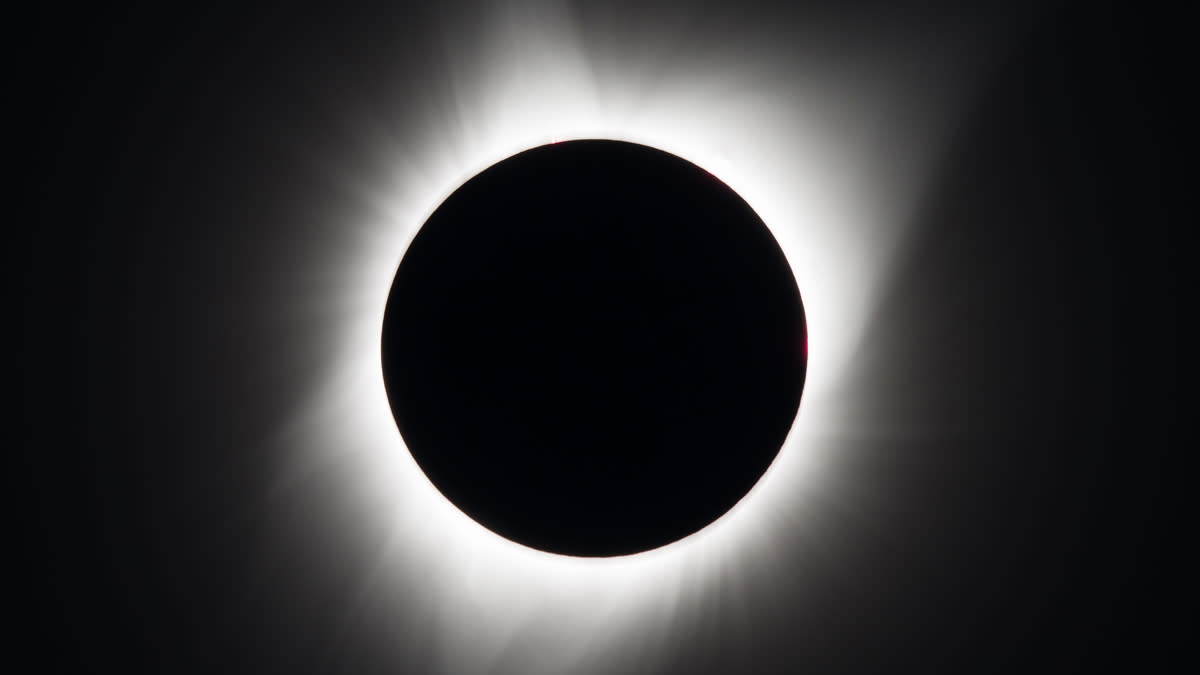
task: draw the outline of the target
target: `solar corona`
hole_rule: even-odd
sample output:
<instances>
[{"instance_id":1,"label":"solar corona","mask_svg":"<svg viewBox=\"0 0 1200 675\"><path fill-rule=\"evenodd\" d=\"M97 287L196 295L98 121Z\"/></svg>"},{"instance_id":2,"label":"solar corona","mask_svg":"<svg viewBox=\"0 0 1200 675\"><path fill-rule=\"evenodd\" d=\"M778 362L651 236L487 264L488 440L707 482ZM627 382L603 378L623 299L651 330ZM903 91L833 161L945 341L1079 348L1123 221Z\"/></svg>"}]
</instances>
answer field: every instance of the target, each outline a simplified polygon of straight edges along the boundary
<instances>
[{"instance_id":1,"label":"solar corona","mask_svg":"<svg viewBox=\"0 0 1200 675\"><path fill-rule=\"evenodd\" d=\"M396 84L397 97L336 101L350 151L317 152L313 162L329 178L338 199L297 218L312 226L282 243L304 263L302 276L283 264L269 312L289 340L271 363L299 364L296 397L270 441L282 457L276 507L316 560L362 561L354 610L386 630L386 649L436 664L429 672L645 672L679 633L703 630L716 615L775 601L782 578L799 594L821 585L805 568L832 552L831 536L870 494L856 472L896 427L878 412L898 391L860 352L876 334L889 279L908 244L917 209L949 142L946 130L964 105L963 83L987 63L991 41L954 42L952 60L919 35L873 33L870 43L824 39L834 27L816 22L778 42L733 40L720 24L687 36L697 58L682 60L673 40L684 24L662 23L644 50L631 50L593 23L584 31L571 14L513 6L498 9L486 22L447 23L442 60ZM928 87L897 89L885 85L916 73Z\"/></svg>"}]
</instances>

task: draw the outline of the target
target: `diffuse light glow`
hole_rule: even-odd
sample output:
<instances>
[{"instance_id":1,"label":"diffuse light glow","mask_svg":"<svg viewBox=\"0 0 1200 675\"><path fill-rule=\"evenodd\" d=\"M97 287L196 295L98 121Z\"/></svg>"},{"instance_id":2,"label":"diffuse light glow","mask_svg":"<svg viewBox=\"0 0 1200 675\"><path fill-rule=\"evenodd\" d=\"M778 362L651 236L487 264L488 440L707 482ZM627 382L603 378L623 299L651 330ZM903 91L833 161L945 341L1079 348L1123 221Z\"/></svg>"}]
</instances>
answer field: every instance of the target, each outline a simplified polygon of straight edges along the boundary
<instances>
[{"instance_id":1,"label":"diffuse light glow","mask_svg":"<svg viewBox=\"0 0 1200 675\"><path fill-rule=\"evenodd\" d=\"M665 20L640 28L658 40L632 52L619 36L629 29L612 18L585 26L558 5L541 4L536 11L504 5L481 22L482 32L459 32L447 21L445 69L411 86L416 123L363 139L390 175L349 175L346 183L374 206L375 219L326 228L329 237L305 244L329 295L305 302L303 313L319 312L329 332L300 347L325 366L312 380L307 402L284 424L276 441L290 453L289 475L328 473L337 498L365 516L359 541L376 555L374 571L361 585L366 611L395 620L397 645L421 642L435 651L444 672L562 672L584 663L606 673L650 661L667 635L703 618L719 597L747 603L761 601L780 563L776 551L821 536L823 501L853 499L853 486L830 459L846 447L844 441L872 428L864 403L880 392L848 391L845 382L920 193L937 164L948 122L963 103L965 81L988 60L980 39L971 50L941 34L892 34L821 21L769 39L732 38L712 27L690 32ZM579 559L542 553L504 540L468 518L439 494L406 451L387 404L379 361L382 315L396 268L415 232L444 199L474 174L507 156L547 142L583 138L626 140L659 148L704 167L739 193L771 228L795 274L804 301L812 347L804 399L790 436L772 467L749 495L720 520L690 538L628 558ZM927 50L937 38L954 49Z\"/></svg>"}]
</instances>

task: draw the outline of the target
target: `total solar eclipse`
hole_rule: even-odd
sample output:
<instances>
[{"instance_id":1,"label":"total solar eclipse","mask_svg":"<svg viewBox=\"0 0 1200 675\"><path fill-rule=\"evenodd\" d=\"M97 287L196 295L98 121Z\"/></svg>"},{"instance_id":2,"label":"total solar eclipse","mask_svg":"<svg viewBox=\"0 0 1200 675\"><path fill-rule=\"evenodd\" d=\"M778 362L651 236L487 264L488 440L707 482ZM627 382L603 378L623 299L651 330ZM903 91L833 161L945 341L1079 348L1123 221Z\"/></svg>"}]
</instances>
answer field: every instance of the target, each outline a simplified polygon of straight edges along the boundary
<instances>
[{"instance_id":1,"label":"total solar eclipse","mask_svg":"<svg viewBox=\"0 0 1200 675\"><path fill-rule=\"evenodd\" d=\"M503 160L470 179L442 203L419 230L398 265L383 319L381 356L386 392L398 429L418 465L442 494L472 519L504 538L542 551L575 556L620 556L654 549L695 533L723 515L751 489L776 457L796 417L807 368L806 323L796 279L769 229L746 202L717 178L682 158L646 146L611 140L579 140L536 147Z\"/></svg>"}]
</instances>

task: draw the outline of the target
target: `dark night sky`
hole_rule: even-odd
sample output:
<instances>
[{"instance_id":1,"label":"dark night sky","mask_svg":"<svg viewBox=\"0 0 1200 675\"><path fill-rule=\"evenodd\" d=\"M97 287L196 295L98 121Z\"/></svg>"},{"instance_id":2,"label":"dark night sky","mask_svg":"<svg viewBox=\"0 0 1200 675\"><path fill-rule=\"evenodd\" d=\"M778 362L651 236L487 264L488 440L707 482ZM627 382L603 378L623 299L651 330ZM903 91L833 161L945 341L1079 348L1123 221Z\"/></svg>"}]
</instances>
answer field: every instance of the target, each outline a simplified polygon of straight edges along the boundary
<instances>
[{"instance_id":1,"label":"dark night sky","mask_svg":"<svg viewBox=\"0 0 1200 675\"><path fill-rule=\"evenodd\" d=\"M393 8L385 12L174 14L166 10L45 14L27 32L17 145L28 150L29 243L15 254L34 332L32 357L17 358L38 414L22 421L36 486L20 517L34 535L23 585L33 603L27 613L42 659L124 672L426 672L427 646L392 641L385 625L345 626L341 617L370 561L350 554L355 536L334 530L353 514L311 514L306 528L265 516L263 504L283 459L258 443L299 404L301 389L325 363L257 365L280 348L262 318L285 274L304 275L308 261L280 243L289 224L340 199L299 155L324 157L361 154L330 113L329 100L367 101L402 126L418 87L391 90L392 83L414 81L436 58L432 10ZM807 560L803 572L819 582L801 597L795 580L778 579L773 602L675 637L656 666L665 672L1071 671L1089 663L1126 662L1161 671L1150 568L1160 554L1142 520L1149 456L1170 439L1158 420L1178 414L1164 336L1180 321L1159 289L1168 270L1166 236L1177 229L1173 92L1185 86L1167 18L1095 7L1044 12L979 84L917 214L916 225L858 357L890 394L873 398L874 415L901 425L913 420L945 430L934 438L901 440L851 473L866 507L833 537L838 554ZM740 2L736 12L716 5L693 9L692 16L778 39L798 13ZM909 15L864 9L852 20L903 22ZM657 11L654 2L610 8L633 17ZM439 19L475 17L469 10L443 7Z\"/></svg>"}]
</instances>

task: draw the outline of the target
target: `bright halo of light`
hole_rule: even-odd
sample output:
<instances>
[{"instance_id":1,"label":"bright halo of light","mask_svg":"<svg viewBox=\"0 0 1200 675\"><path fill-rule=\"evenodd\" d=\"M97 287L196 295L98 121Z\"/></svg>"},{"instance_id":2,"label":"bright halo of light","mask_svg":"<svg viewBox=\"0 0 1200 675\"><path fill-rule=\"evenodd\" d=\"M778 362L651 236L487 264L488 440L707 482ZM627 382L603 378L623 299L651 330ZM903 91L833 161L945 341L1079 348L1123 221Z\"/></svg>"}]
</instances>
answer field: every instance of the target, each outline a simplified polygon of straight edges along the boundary
<instances>
[{"instance_id":1,"label":"bright halo of light","mask_svg":"<svg viewBox=\"0 0 1200 675\"><path fill-rule=\"evenodd\" d=\"M666 47L627 55L617 42L586 40L571 15L542 3L534 14L515 6L498 7L479 32L448 33L446 72L432 73L428 97L413 106L426 112L401 133L364 132L364 143L390 171L386 177L342 176L347 187L372 204L373 219L339 229L337 245L313 244L313 259L328 294L311 302L331 329L310 346L326 366L279 436L295 473L332 467L344 478L343 496L365 514L364 536L377 555L373 574L362 582L363 595L395 604L394 614L423 619L397 622L397 641L425 640L444 672L477 672L494 667L521 672L565 672L582 663L616 665L614 659L652 659L656 644L724 598L721 612L738 611L735 588L752 586L776 570L775 549L815 532L822 494L845 487L829 462L844 438L871 430L858 409L868 392L847 392L843 384L926 181L936 168L950 119L962 103L963 81L983 59L959 44L957 58L933 57L899 38L851 46L875 54L873 65L847 70L835 49L806 60L780 57L780 46L733 45L727 52L707 43L702 57L681 64ZM476 523L443 498L417 466L399 435L385 395L380 364L381 321L395 271L412 237L442 201L476 173L517 152L551 142L587 138L627 140L668 151L712 172L745 199L771 229L790 263L805 305L810 343L808 373L799 414L777 459L750 494L718 521L690 537L653 551L617 558L575 558L539 552L503 539Z\"/></svg>"}]
</instances>

